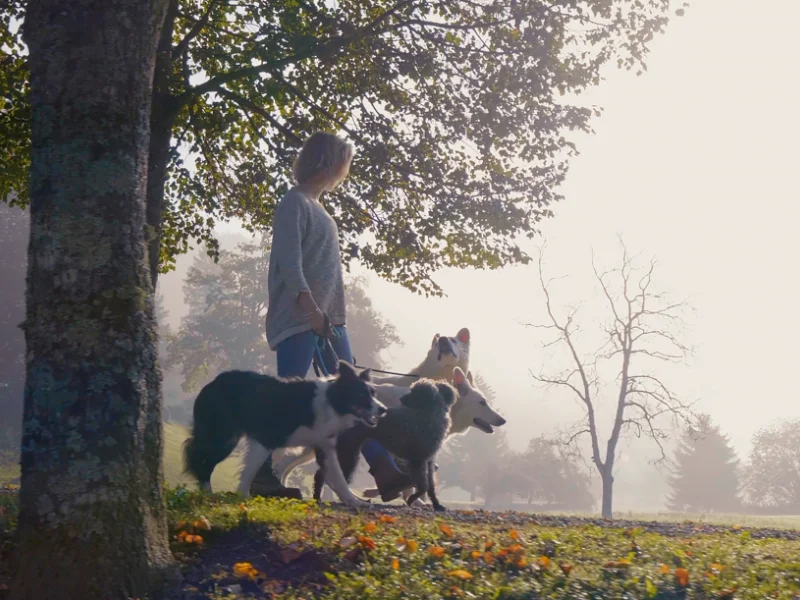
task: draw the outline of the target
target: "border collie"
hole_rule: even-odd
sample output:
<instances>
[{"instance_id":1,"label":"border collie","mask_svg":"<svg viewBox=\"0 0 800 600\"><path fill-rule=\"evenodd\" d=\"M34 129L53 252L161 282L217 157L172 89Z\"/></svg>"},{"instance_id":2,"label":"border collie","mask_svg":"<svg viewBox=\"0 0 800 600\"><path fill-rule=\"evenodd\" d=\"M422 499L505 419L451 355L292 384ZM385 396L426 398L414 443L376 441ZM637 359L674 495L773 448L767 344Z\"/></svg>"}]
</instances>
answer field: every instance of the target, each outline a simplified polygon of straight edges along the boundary
<instances>
[{"instance_id":1,"label":"border collie","mask_svg":"<svg viewBox=\"0 0 800 600\"><path fill-rule=\"evenodd\" d=\"M349 488L337 458L336 441L341 433L359 423L373 429L386 411L386 407L375 399L375 391L370 382L370 369L358 373L346 361L340 361L338 377L325 380L282 379L250 371L228 371L220 374L200 391L194 405L194 423L191 437L185 442L184 453L186 471L197 479L202 489L211 490L210 479L215 466L229 456L243 435L248 438L249 453L254 459L241 475L239 491L247 497L252 481L260 466L275 449L297 447L315 449L325 460L325 481L346 505L361 508L369 503L356 497Z\"/></svg>"}]
</instances>

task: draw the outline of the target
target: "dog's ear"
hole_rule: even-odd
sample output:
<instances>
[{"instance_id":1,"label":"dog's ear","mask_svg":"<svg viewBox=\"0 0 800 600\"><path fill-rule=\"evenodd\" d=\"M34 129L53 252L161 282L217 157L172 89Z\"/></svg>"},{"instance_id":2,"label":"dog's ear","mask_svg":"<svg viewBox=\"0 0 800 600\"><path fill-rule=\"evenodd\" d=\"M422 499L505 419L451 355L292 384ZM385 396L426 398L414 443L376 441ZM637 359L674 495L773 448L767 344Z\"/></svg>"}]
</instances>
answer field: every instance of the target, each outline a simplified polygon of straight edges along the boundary
<instances>
[{"instance_id":1,"label":"dog's ear","mask_svg":"<svg viewBox=\"0 0 800 600\"><path fill-rule=\"evenodd\" d=\"M470 371L468 371L466 375L467 379L469 382L471 386L475 387L474 381L473 379L472 372Z\"/></svg>"},{"instance_id":2,"label":"dog's ear","mask_svg":"<svg viewBox=\"0 0 800 600\"><path fill-rule=\"evenodd\" d=\"M470 333L469 329L465 327L460 330L456 336L459 342L466 344L470 343Z\"/></svg>"},{"instance_id":3,"label":"dog's ear","mask_svg":"<svg viewBox=\"0 0 800 600\"><path fill-rule=\"evenodd\" d=\"M459 367L455 367L453 371L453 378L452 380L455 387L462 395L466 395L471 389L466 377L463 371Z\"/></svg>"},{"instance_id":4,"label":"dog's ear","mask_svg":"<svg viewBox=\"0 0 800 600\"><path fill-rule=\"evenodd\" d=\"M340 360L338 366L338 371L340 379L357 379L358 377L354 367L344 360Z\"/></svg>"},{"instance_id":5,"label":"dog's ear","mask_svg":"<svg viewBox=\"0 0 800 600\"><path fill-rule=\"evenodd\" d=\"M438 333L434 335L431 345L431 348L435 347L437 344L440 337L440 334Z\"/></svg>"},{"instance_id":6,"label":"dog's ear","mask_svg":"<svg viewBox=\"0 0 800 600\"><path fill-rule=\"evenodd\" d=\"M362 380L368 382L372 381L371 380L371 368L366 368L360 373L358 377Z\"/></svg>"}]
</instances>

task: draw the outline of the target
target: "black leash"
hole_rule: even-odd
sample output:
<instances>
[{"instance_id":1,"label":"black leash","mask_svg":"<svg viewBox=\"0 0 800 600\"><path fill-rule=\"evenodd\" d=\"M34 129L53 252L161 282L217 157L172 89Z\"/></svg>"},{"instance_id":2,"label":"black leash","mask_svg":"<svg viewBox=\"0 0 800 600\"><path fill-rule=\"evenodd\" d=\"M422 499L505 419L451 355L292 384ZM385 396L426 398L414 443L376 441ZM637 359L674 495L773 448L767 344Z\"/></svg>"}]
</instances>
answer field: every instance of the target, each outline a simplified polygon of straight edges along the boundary
<instances>
[{"instance_id":1,"label":"black leash","mask_svg":"<svg viewBox=\"0 0 800 600\"><path fill-rule=\"evenodd\" d=\"M405 377L420 378L420 375L417 374L401 373L390 371L373 368L370 368L371 371L376 373L383 374ZM354 357L354 366L357 366L359 368L365 368L355 364L357 359Z\"/></svg>"},{"instance_id":2,"label":"black leash","mask_svg":"<svg viewBox=\"0 0 800 600\"><path fill-rule=\"evenodd\" d=\"M329 339L319 339L313 356L312 365L318 378L331 375L329 371L326 367L324 359L322 354L323 348L331 353L332 356L338 361L336 354ZM419 380L420 375L416 374L408 374L372 368L370 370L375 373L405 377L411 377ZM353 366L357 368L366 368L357 364L357 360L355 356L353 358Z\"/></svg>"}]
</instances>

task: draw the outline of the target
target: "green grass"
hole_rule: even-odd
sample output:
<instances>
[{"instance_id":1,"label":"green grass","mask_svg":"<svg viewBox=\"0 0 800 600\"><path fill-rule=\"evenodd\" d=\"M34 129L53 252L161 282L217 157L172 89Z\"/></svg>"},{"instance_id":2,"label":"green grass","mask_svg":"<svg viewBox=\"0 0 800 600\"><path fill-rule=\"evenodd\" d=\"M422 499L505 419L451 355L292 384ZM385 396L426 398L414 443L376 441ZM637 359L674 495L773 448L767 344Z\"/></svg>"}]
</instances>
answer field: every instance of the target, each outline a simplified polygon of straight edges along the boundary
<instances>
[{"instance_id":1,"label":"green grass","mask_svg":"<svg viewBox=\"0 0 800 600\"><path fill-rule=\"evenodd\" d=\"M170 423L164 423L164 464L165 478L168 485L173 486L185 485L189 487L196 487L196 482L189 476L183 474L183 443L189 435L188 429L181 425ZM237 474L241 464L241 457L238 452L234 452L230 457L218 465L214 471L211 482L214 491L230 491L235 489L237 484Z\"/></svg>"},{"instance_id":2,"label":"green grass","mask_svg":"<svg viewBox=\"0 0 800 600\"><path fill-rule=\"evenodd\" d=\"M313 594L320 599L370 598L489 598L500 600L531 598L727 598L748 599L774 598L790 600L800 594L800 541L755 540L745 528L730 528L714 534L672 537L637 529L626 529L583 524L567 527L546 527L532 520L513 526L494 517L483 523L461 523L452 518L393 511L390 516L377 510L356 514L298 502L257 499L243 503L235 494L208 496L179 489L169 494L171 534L178 537L183 530L202 536L202 543L174 542L174 551L190 563L193 553L202 558L204 546L213 549L216 540L231 530L260 532L267 526L271 542L279 544L283 563L289 564L305 553L315 552L326 557L328 585L317 587L300 579L277 581L275 575L283 565L248 571L242 576L263 589L281 588L281 598L306 598ZM251 556L233 558L208 576L220 580L236 578L236 562L256 562Z\"/></svg>"}]
</instances>

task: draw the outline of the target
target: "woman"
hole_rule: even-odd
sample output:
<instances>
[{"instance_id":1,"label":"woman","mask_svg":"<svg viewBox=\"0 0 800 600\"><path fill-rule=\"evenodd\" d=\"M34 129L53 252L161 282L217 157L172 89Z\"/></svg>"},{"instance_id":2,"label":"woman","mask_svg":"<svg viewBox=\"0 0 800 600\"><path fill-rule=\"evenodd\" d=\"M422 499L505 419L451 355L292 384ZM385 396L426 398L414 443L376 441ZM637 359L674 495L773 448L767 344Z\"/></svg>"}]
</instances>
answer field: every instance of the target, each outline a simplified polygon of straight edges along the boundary
<instances>
[{"instance_id":1,"label":"woman","mask_svg":"<svg viewBox=\"0 0 800 600\"><path fill-rule=\"evenodd\" d=\"M352 364L353 360L345 325L346 308L337 224L318 200L323 193L334 190L348 176L353 154L353 146L333 134L317 132L307 140L294 162L293 173L297 185L286 194L276 208L273 223L273 233L268 278L269 303L266 321L266 335L271 349L277 352L278 377L305 377L311 365L317 341L321 337L328 337L337 357ZM404 488L411 482L397 468L387 451L371 439L361 450L382 493ZM251 495L300 497L299 490L284 488L274 473L270 458L261 469L251 486ZM328 359L324 367L332 374L337 370L336 361Z\"/></svg>"}]
</instances>

